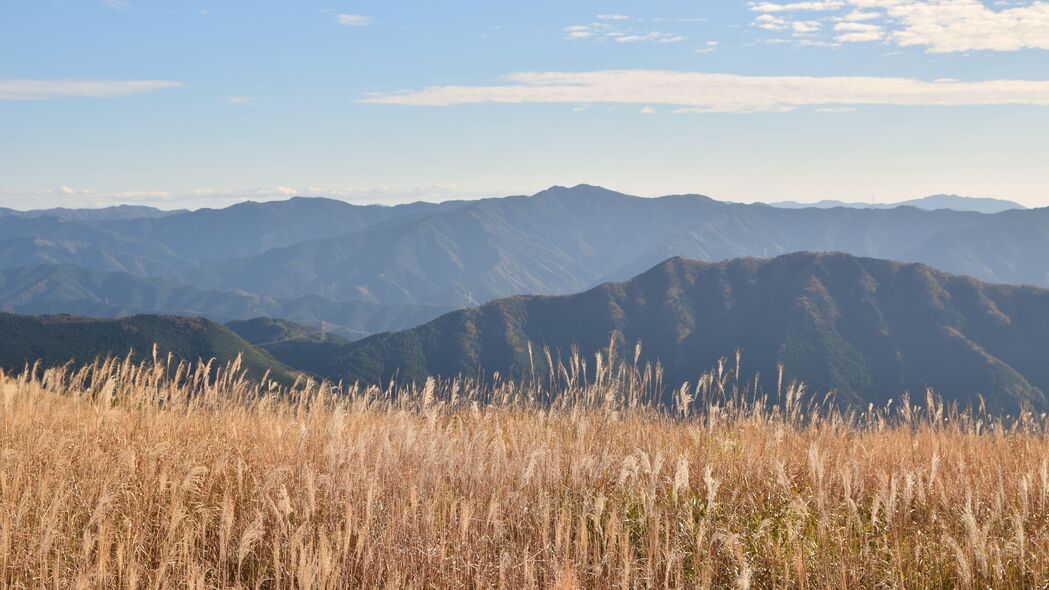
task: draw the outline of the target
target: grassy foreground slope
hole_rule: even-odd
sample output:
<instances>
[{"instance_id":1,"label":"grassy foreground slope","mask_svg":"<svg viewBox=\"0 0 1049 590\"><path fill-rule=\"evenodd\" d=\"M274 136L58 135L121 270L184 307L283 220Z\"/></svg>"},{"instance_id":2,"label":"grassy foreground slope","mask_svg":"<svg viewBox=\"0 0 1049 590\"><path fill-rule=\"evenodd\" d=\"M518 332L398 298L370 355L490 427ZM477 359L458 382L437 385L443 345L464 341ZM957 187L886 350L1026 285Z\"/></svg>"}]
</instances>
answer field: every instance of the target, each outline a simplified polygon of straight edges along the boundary
<instances>
[{"instance_id":1,"label":"grassy foreground slope","mask_svg":"<svg viewBox=\"0 0 1049 590\"><path fill-rule=\"evenodd\" d=\"M115 355L123 357L133 350L137 359L150 357L155 343L161 359L171 354L175 360L190 361L215 359L218 364L232 363L240 354L242 365L250 376L259 378L268 370L273 378L289 381L294 378L294 371L276 360L268 353L250 344L225 327L204 319L167 316L135 316L130 318L107 320L66 316L24 316L0 313L0 369L10 372L20 371L27 365L39 361L45 367L61 365L71 361L77 366L93 363L97 358Z\"/></svg>"},{"instance_id":2,"label":"grassy foreground slope","mask_svg":"<svg viewBox=\"0 0 1049 590\"><path fill-rule=\"evenodd\" d=\"M1049 387L1049 290L988 284L917 265L831 254L798 253L771 259L743 259L714 264L673 258L627 282L606 284L578 295L555 297L516 297L449 314L411 330L374 336L348 345L330 362L330 376L381 384L394 376L418 380L430 375L524 374L547 363L542 346L563 357L575 345L585 360L607 345L613 332L625 351L642 342L642 361L661 361L670 387L696 379L698 368L711 366L741 348L748 372L761 374L772 385L782 362L788 378L804 381L817 391L836 391L841 401L862 406L882 404L906 390L921 396L928 386L948 398L974 404L981 393L994 410L1014 412L1025 404L1046 410Z\"/></svg>"},{"instance_id":3,"label":"grassy foreground slope","mask_svg":"<svg viewBox=\"0 0 1049 590\"><path fill-rule=\"evenodd\" d=\"M484 396L468 383L440 384L394 396L378 390L273 392L270 398L248 382L221 375L213 383L167 381L163 371L115 364L74 382L53 374L47 383L0 374L0 588L127 588L1044 588L1049 582L1049 447L1044 414L1008 426L984 416L957 413L932 399L923 410L899 399L891 412L872 410L860 415L815 412L793 391L782 392L786 404L773 408L742 404L731 391L732 372L709 374L697 396L711 401L704 406L681 395L671 415L635 403L652 385L635 372L601 372L594 381L555 384L553 409L527 402L536 392L507 384Z\"/></svg>"}]
</instances>

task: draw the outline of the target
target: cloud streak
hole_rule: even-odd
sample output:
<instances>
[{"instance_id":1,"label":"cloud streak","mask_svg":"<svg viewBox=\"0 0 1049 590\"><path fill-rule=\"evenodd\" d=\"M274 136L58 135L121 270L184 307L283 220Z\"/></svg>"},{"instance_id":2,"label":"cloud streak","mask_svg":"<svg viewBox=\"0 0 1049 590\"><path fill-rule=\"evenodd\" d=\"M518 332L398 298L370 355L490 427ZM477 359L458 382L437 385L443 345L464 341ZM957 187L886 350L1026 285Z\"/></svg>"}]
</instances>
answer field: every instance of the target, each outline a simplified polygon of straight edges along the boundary
<instances>
[{"instance_id":1,"label":"cloud streak","mask_svg":"<svg viewBox=\"0 0 1049 590\"><path fill-rule=\"evenodd\" d=\"M370 25L372 21L371 17L357 14L336 14L335 17L337 23L345 26L354 27L362 27Z\"/></svg>"},{"instance_id":2,"label":"cloud streak","mask_svg":"<svg viewBox=\"0 0 1049 590\"><path fill-rule=\"evenodd\" d=\"M153 92L161 90L184 87L182 83L174 81L158 80L139 80L117 81L89 80L46 80L16 79L6 80L0 79L0 101L18 101L41 100L76 97L109 98Z\"/></svg>"},{"instance_id":3,"label":"cloud streak","mask_svg":"<svg viewBox=\"0 0 1049 590\"><path fill-rule=\"evenodd\" d=\"M595 23L572 25L564 28L565 39L576 41L587 39L601 42L636 43L650 43L665 44L678 43L687 39L684 35L667 31L638 29L631 26L633 20L629 16L617 14L599 14Z\"/></svg>"},{"instance_id":4,"label":"cloud streak","mask_svg":"<svg viewBox=\"0 0 1049 590\"><path fill-rule=\"evenodd\" d=\"M504 76L505 83L485 86L437 86L411 91L368 95L360 103L412 106L450 106L470 104L512 104L533 103L661 105L671 107L676 112L718 112L722 113L783 112L808 107L877 106L1049 105L1049 80L997 80L970 82L951 80L925 81L911 78L877 77L753 76L659 70L606 70L586 72L521 72Z\"/></svg>"}]
</instances>

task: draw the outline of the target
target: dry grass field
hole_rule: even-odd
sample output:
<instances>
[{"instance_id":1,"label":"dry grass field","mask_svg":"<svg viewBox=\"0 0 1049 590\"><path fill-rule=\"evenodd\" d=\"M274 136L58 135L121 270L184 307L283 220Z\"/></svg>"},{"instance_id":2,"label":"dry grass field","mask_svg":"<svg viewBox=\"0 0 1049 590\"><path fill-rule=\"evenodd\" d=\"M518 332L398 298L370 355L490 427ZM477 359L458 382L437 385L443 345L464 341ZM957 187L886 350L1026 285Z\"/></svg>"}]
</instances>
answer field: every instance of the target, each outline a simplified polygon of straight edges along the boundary
<instances>
[{"instance_id":1,"label":"dry grass field","mask_svg":"<svg viewBox=\"0 0 1049 590\"><path fill-rule=\"evenodd\" d=\"M40 377L0 375L0 587L17 588L1045 588L1049 582L1049 443L1044 416L1025 416L1004 422L946 407L933 398L855 413L840 414L791 386L774 387L768 399L748 400L730 367L719 368L676 396L675 405L659 411L645 401L659 386L658 372L592 361L585 383L578 360L553 382L535 386L506 383L482 390L468 382L440 383L393 392L299 383L291 391L253 385L228 366L209 379L207 368L176 368L162 360L140 366L116 359L84 371L50 370Z\"/></svg>"}]
</instances>

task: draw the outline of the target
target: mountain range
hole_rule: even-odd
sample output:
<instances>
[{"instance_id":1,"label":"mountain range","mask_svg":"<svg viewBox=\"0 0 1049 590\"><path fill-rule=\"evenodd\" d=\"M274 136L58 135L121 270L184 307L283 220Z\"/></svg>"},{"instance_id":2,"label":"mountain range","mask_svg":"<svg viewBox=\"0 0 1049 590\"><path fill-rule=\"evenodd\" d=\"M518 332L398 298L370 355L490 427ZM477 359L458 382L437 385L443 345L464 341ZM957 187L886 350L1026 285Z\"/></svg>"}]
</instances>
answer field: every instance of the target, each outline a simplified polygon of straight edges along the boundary
<instances>
[{"instance_id":1,"label":"mountain range","mask_svg":"<svg viewBox=\"0 0 1049 590\"><path fill-rule=\"evenodd\" d=\"M1016 209L1006 202L939 195L888 208L818 207L797 208L723 202L699 194L641 198L594 186L554 187L533 195L393 206L355 205L338 200L300 197L274 202L247 202L220 209L170 211L130 206L93 210L57 209L26 212L0 210L0 310L22 314L52 314L120 318L145 314L202 317L217 323L270 320L292 322L323 335L290 337L256 344L277 360L318 375L340 379L388 377L389 360L369 348L350 354L351 342L378 333L403 333L452 311L498 301L497 309L520 295L559 296L626 281L677 256L715 263L749 257L769 258L796 252L840 252L855 256L915 263L997 284L1049 286L1049 209ZM832 387L851 399L870 399L876 391L892 396L902 388L921 389L911 368L885 365L871 350L856 348L869 366L861 370L797 368L815 387ZM1033 389L1026 390L1013 378L1004 399L1038 399L1048 386L1012 357L993 355ZM775 353L751 337L714 352L702 348L704 363L744 345L766 376ZM461 364L433 365L431 359L407 359L400 374L415 377L422 370L468 369L472 361L468 355ZM586 333L604 343L610 325L599 317ZM661 334L646 349L670 368L677 365L660 355ZM504 356L475 363L502 369ZM768 317L769 325L782 325L786 319ZM767 284L765 289L785 289L783 284ZM548 342L565 346L568 338ZM500 347L484 345L493 355ZM831 378L827 371L849 376Z\"/></svg>"},{"instance_id":2,"label":"mountain range","mask_svg":"<svg viewBox=\"0 0 1049 590\"><path fill-rule=\"evenodd\" d=\"M1049 269L1041 252L1049 251L1049 209L1009 210L992 214L957 209L987 209L985 201L940 195L916 201L920 205L889 208L790 208L722 202L696 194L643 199L589 185L573 187L553 187L535 195L391 206L361 206L331 199L299 198L265 203L247 202L221 209L169 212L133 209L94 210L52 210L0 215L0 269L59 264L168 280L171 285L205 291L235 291L269 299L292 300L315 297L334 302L360 301L389 305L428 305L444 309L474 305L513 294L569 294L609 281L626 279L672 256L718 261L748 256L768 257L798 251L840 251L860 256L915 262L989 281L1049 286ZM78 308L22 299L29 309L82 313ZM178 309L145 307L140 311L181 313ZM262 314L281 313L278 305L259 310ZM314 324L317 318L284 316ZM95 300L113 299L107 294L97 294Z\"/></svg>"},{"instance_id":3,"label":"mountain range","mask_svg":"<svg viewBox=\"0 0 1049 590\"><path fill-rule=\"evenodd\" d=\"M186 210L164 210L146 206L119 205L110 207L73 209L69 208L57 208L23 211L0 207L0 217L7 216L30 218L50 217L60 219L86 221L99 221L125 219L154 218L186 212Z\"/></svg>"},{"instance_id":4,"label":"mountain range","mask_svg":"<svg viewBox=\"0 0 1049 590\"><path fill-rule=\"evenodd\" d=\"M661 362L669 386L696 380L700 373L741 349L745 376L758 372L770 386L782 362L787 378L800 380L817 392L836 391L840 403L882 404L906 391L921 397L928 387L964 405L981 393L994 411L1014 411L1025 405L1045 411L1049 389L1049 289L996 285L937 271L927 266L832 254L797 253L772 259L740 259L716 264L673 257L629 281L605 284L579 294L564 296L516 296L448 314L410 330L374 336L327 350L331 358L319 373L332 379L383 383L392 378L417 381L427 376L527 374L533 361L543 366L543 347L562 359L574 346L585 359L607 346L613 335L624 351L642 342L642 361Z\"/></svg>"},{"instance_id":5,"label":"mountain range","mask_svg":"<svg viewBox=\"0 0 1049 590\"><path fill-rule=\"evenodd\" d=\"M949 210L926 211L911 206L892 209L793 209L726 203L698 195L639 198L585 185L572 188L556 187L531 196L490 199L347 234L275 248L258 255L203 263L178 276L185 282L211 289L240 289L271 296L295 297L313 293L380 302L471 305L514 294L565 294L606 282L628 278L668 257L679 256L715 261L747 256L773 256L796 251L841 251L856 255L924 263L953 272L970 272L980 279L1049 285L1049 276L1019 260L1011 269L999 262L1029 245L1013 246L1011 239L972 253L940 242L1002 225L1006 234L1013 225L1049 226L1047 210L1011 211L995 215Z\"/></svg>"},{"instance_id":6,"label":"mountain range","mask_svg":"<svg viewBox=\"0 0 1049 590\"><path fill-rule=\"evenodd\" d=\"M921 198L902 201L894 203L872 203L848 202L837 200L825 200L809 203L793 201L786 201L770 203L771 206L783 208L828 208L841 207L867 209L891 209L899 207L915 207L920 209L929 210L951 209L961 211L971 211L990 214L999 213L1004 211L1026 209L1023 205L1012 201L982 197L965 197L957 195L940 194Z\"/></svg>"},{"instance_id":7,"label":"mountain range","mask_svg":"<svg viewBox=\"0 0 1049 590\"><path fill-rule=\"evenodd\" d=\"M299 371L334 381L373 383L421 381L429 376L489 376L495 372L512 377L547 371L545 349L562 361L573 351L590 360L614 338L621 351L642 344L641 362L660 363L669 391L741 350L744 376L761 375L766 392L773 388L780 363L788 380L804 381L811 392L833 391L841 404L883 404L906 391L919 396L928 388L964 406L981 394L992 411L1013 413L1022 407L1049 410L1049 357L1043 344L1049 340L1049 289L991 284L924 266L834 253L795 253L771 259L747 258L715 263L672 257L628 281L607 283L577 294L558 296L514 296L442 315L410 329L381 333L354 341L332 331L269 317L230 321L225 327L205 319L147 315L110 320L65 316L24 316L0 313L0 368L13 372L38 359L48 364L87 363L102 355L148 352L156 342L161 352L186 360L216 358L221 364L243 354L245 368L256 378L266 371L287 382Z\"/></svg>"}]
</instances>

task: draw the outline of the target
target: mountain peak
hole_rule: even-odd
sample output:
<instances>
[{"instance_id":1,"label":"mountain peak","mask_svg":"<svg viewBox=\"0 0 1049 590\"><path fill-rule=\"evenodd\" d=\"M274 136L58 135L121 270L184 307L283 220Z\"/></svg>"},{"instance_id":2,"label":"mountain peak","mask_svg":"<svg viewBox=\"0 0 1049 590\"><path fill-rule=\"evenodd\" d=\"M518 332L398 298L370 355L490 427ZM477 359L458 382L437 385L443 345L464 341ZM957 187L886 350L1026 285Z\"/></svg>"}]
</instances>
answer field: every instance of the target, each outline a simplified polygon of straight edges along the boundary
<instances>
[{"instance_id":1,"label":"mountain peak","mask_svg":"<svg viewBox=\"0 0 1049 590\"><path fill-rule=\"evenodd\" d=\"M599 186L587 184L579 184L571 187L556 185L535 194L532 198L553 197L568 197L572 198L585 197L629 197L631 196Z\"/></svg>"}]
</instances>

